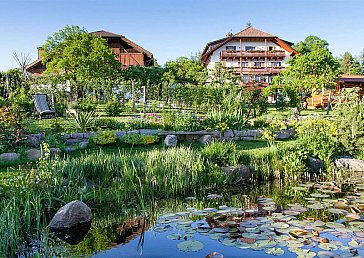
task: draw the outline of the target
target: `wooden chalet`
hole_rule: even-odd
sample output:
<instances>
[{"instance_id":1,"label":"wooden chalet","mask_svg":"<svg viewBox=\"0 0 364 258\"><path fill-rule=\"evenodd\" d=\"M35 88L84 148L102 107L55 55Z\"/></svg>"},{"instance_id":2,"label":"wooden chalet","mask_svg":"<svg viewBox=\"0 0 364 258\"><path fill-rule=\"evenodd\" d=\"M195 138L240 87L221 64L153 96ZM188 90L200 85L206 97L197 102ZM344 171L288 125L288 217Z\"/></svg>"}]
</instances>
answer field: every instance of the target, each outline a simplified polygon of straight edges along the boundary
<instances>
[{"instance_id":1,"label":"wooden chalet","mask_svg":"<svg viewBox=\"0 0 364 258\"><path fill-rule=\"evenodd\" d=\"M292 56L296 55L297 51L292 48L293 43L281 39L274 35L262 31L253 27L247 27L247 28L235 34L229 33L223 38L207 43L204 49L200 60L205 66L211 70L215 67L216 63L222 63L224 67L236 74L242 76L244 83L249 84L253 83L257 85L268 86L273 76L278 74L287 66L286 61Z\"/></svg>"},{"instance_id":2,"label":"wooden chalet","mask_svg":"<svg viewBox=\"0 0 364 258\"><path fill-rule=\"evenodd\" d=\"M121 68L124 69L128 68L130 66L154 66L154 61L153 54L130 40L124 36L102 30L100 31L91 32L91 34L104 38L111 49L117 54L116 58L121 64ZM34 75L42 75L46 68L44 64L42 64L42 59L41 54L42 50L40 46L38 49L38 58L33 62L26 67L26 71Z\"/></svg>"}]
</instances>

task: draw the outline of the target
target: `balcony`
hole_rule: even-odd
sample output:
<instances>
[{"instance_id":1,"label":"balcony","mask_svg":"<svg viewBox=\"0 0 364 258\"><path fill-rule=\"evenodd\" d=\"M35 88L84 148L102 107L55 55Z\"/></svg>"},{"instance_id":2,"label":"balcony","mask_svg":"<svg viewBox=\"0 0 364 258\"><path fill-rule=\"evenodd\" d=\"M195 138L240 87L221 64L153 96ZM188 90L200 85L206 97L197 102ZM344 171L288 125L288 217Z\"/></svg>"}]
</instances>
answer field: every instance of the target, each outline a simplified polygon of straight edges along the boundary
<instances>
[{"instance_id":1,"label":"balcony","mask_svg":"<svg viewBox=\"0 0 364 258\"><path fill-rule=\"evenodd\" d=\"M284 67L245 67L239 68L241 67L235 67L234 70L235 73L252 74L276 74L280 73L283 68Z\"/></svg>"},{"instance_id":2,"label":"balcony","mask_svg":"<svg viewBox=\"0 0 364 258\"><path fill-rule=\"evenodd\" d=\"M249 59L266 59L264 58L271 59L282 60L284 59L286 55L285 51L280 50L270 51L263 51L257 50L251 51L247 51L237 50L239 51L232 50L234 51L228 50L224 50L220 52L220 59L222 60L233 59L231 60L243 58L244 60Z\"/></svg>"}]
</instances>

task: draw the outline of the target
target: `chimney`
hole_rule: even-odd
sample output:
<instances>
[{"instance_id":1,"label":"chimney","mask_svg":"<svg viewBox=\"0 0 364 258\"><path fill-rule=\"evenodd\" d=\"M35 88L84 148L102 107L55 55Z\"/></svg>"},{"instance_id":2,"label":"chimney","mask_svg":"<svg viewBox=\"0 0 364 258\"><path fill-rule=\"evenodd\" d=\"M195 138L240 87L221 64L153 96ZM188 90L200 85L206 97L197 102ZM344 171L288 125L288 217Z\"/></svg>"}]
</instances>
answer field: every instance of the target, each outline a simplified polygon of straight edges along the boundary
<instances>
[{"instance_id":1,"label":"chimney","mask_svg":"<svg viewBox=\"0 0 364 258\"><path fill-rule=\"evenodd\" d=\"M38 59L42 58L41 57L41 54L43 51L42 47L38 47L37 50L38 48Z\"/></svg>"}]
</instances>

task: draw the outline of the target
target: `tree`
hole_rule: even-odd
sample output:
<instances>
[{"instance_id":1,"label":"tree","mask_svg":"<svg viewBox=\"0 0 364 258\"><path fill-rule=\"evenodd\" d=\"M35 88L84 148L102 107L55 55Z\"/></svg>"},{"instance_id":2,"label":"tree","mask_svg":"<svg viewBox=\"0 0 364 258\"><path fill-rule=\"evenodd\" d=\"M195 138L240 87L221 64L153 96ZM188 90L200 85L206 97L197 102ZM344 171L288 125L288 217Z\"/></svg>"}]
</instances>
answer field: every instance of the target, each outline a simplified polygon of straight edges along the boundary
<instances>
[{"instance_id":1,"label":"tree","mask_svg":"<svg viewBox=\"0 0 364 258\"><path fill-rule=\"evenodd\" d=\"M320 49L327 49L328 51L328 47L329 45L327 41L320 38L316 36L312 36L313 35L306 37L307 38L303 41L300 41L300 42L294 45L294 49L298 51L301 54L306 54L313 51Z\"/></svg>"},{"instance_id":2,"label":"tree","mask_svg":"<svg viewBox=\"0 0 364 258\"><path fill-rule=\"evenodd\" d=\"M114 80L118 77L120 70L120 63L115 60L115 55L109 48L105 39L88 33L85 29L81 29L77 26L66 26L65 28L48 37L45 43L42 47L43 51L42 53L43 61L47 68L45 74L53 74L71 82L75 99L82 96L85 90L95 90L101 86L105 90L109 90Z\"/></svg>"},{"instance_id":3,"label":"tree","mask_svg":"<svg viewBox=\"0 0 364 258\"><path fill-rule=\"evenodd\" d=\"M297 48L301 54L295 56L287 61L289 67L280 73L280 75L273 78L272 85L266 91L272 93L280 89L283 93L291 95L286 97L291 98L291 106L298 106L298 101L302 92L307 95L311 94L313 90L320 89L325 87L329 88L332 87L339 73L340 66L338 60L332 56L333 55L329 52L327 40L326 41L315 36L309 36L302 42L298 43Z\"/></svg>"},{"instance_id":4,"label":"tree","mask_svg":"<svg viewBox=\"0 0 364 258\"><path fill-rule=\"evenodd\" d=\"M343 74L355 74L360 75L361 73L361 69L359 61L355 60L353 56L348 52L345 52L343 56L340 60L340 65L341 65L340 69L340 73Z\"/></svg>"},{"instance_id":5,"label":"tree","mask_svg":"<svg viewBox=\"0 0 364 258\"><path fill-rule=\"evenodd\" d=\"M206 81L207 75L207 71L205 67L196 59L192 60L186 57L181 57L176 60L167 62L166 65L165 72L163 76L163 80L169 84L189 84L187 83L196 84L201 84Z\"/></svg>"}]
</instances>

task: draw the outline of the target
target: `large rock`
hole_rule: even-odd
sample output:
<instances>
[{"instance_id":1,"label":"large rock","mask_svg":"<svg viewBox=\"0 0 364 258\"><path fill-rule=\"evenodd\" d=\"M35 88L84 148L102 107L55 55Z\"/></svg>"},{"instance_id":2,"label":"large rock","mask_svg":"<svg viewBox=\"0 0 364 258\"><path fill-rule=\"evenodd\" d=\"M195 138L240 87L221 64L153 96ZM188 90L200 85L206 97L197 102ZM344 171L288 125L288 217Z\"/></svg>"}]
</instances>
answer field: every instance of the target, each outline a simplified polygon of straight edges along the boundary
<instances>
[{"instance_id":1,"label":"large rock","mask_svg":"<svg viewBox=\"0 0 364 258\"><path fill-rule=\"evenodd\" d=\"M80 140L84 138L84 133L72 133L71 136L71 138Z\"/></svg>"},{"instance_id":2,"label":"large rock","mask_svg":"<svg viewBox=\"0 0 364 258\"><path fill-rule=\"evenodd\" d=\"M175 147L177 144L178 139L176 135L167 135L164 141L165 146L170 147Z\"/></svg>"},{"instance_id":3,"label":"large rock","mask_svg":"<svg viewBox=\"0 0 364 258\"><path fill-rule=\"evenodd\" d=\"M254 129L252 130L248 130L242 131L242 132L241 136L244 137L249 137L258 138L262 136L263 132L263 130L258 129Z\"/></svg>"},{"instance_id":4,"label":"large rock","mask_svg":"<svg viewBox=\"0 0 364 258\"><path fill-rule=\"evenodd\" d=\"M52 219L48 226L52 231L57 231L73 227L81 224L88 223L92 221L92 215L91 210L86 204L81 201L76 200L69 203L59 209Z\"/></svg>"},{"instance_id":5,"label":"large rock","mask_svg":"<svg viewBox=\"0 0 364 258\"><path fill-rule=\"evenodd\" d=\"M223 134L223 138L227 139L232 138L236 137L235 136L234 131L229 129L230 130L225 131Z\"/></svg>"},{"instance_id":6,"label":"large rock","mask_svg":"<svg viewBox=\"0 0 364 258\"><path fill-rule=\"evenodd\" d=\"M83 141L79 143L79 148L84 149L88 147L88 141Z\"/></svg>"},{"instance_id":7,"label":"large rock","mask_svg":"<svg viewBox=\"0 0 364 258\"><path fill-rule=\"evenodd\" d=\"M233 175L236 176L236 182L242 181L250 179L251 175L251 173L249 167L243 164L242 164L235 166L221 167L222 171L229 175Z\"/></svg>"},{"instance_id":8,"label":"large rock","mask_svg":"<svg viewBox=\"0 0 364 258\"><path fill-rule=\"evenodd\" d=\"M322 160L316 158L310 157L309 156L308 163L309 167L311 171L311 172L315 173L319 173L323 171L324 167L324 164Z\"/></svg>"},{"instance_id":9,"label":"large rock","mask_svg":"<svg viewBox=\"0 0 364 258\"><path fill-rule=\"evenodd\" d=\"M117 131L119 132L115 132L116 137L119 138L120 138L126 134L126 132L122 131Z\"/></svg>"},{"instance_id":10,"label":"large rock","mask_svg":"<svg viewBox=\"0 0 364 258\"><path fill-rule=\"evenodd\" d=\"M201 144L205 145L211 142L213 138L212 137L211 135L204 135L202 136L201 136L199 140Z\"/></svg>"},{"instance_id":11,"label":"large rock","mask_svg":"<svg viewBox=\"0 0 364 258\"><path fill-rule=\"evenodd\" d=\"M73 147L66 147L65 149L64 147L64 152L69 153L73 152L77 150L77 148Z\"/></svg>"},{"instance_id":12,"label":"large rock","mask_svg":"<svg viewBox=\"0 0 364 258\"><path fill-rule=\"evenodd\" d=\"M71 138L72 139L68 139L66 142L66 145L72 146L78 144L79 143L79 139L75 139Z\"/></svg>"},{"instance_id":13,"label":"large rock","mask_svg":"<svg viewBox=\"0 0 364 258\"><path fill-rule=\"evenodd\" d=\"M64 240L70 244L77 244L83 240L90 228L92 220L92 216L91 209L84 203L80 201L72 201L59 209L52 219L48 226L51 231L55 233L58 237Z\"/></svg>"},{"instance_id":14,"label":"large rock","mask_svg":"<svg viewBox=\"0 0 364 258\"><path fill-rule=\"evenodd\" d=\"M0 161L14 161L19 160L20 156L20 154L16 153L2 153L4 154L0 154Z\"/></svg>"},{"instance_id":15,"label":"large rock","mask_svg":"<svg viewBox=\"0 0 364 258\"><path fill-rule=\"evenodd\" d=\"M30 149L26 151L26 155L27 159L31 161L38 160L42 155L40 150L38 149Z\"/></svg>"},{"instance_id":16,"label":"large rock","mask_svg":"<svg viewBox=\"0 0 364 258\"><path fill-rule=\"evenodd\" d=\"M275 138L278 139L288 139L294 136L295 134L295 130L293 128L289 128L289 129L278 131L275 132Z\"/></svg>"},{"instance_id":17,"label":"large rock","mask_svg":"<svg viewBox=\"0 0 364 258\"><path fill-rule=\"evenodd\" d=\"M59 148L51 148L49 149L50 153L50 156L58 155L61 154L61 149Z\"/></svg>"},{"instance_id":18,"label":"large rock","mask_svg":"<svg viewBox=\"0 0 364 258\"><path fill-rule=\"evenodd\" d=\"M33 147L37 147L35 148L39 147L41 142L45 139L45 135L43 134L29 134L31 135L27 135L27 142L28 146Z\"/></svg>"},{"instance_id":19,"label":"large rock","mask_svg":"<svg viewBox=\"0 0 364 258\"><path fill-rule=\"evenodd\" d=\"M338 158L334 161L335 165L339 168L345 168L351 170L355 172L364 172L364 161L350 157L341 157L339 158Z\"/></svg>"}]
</instances>

